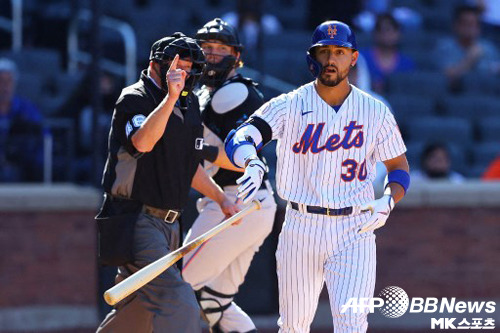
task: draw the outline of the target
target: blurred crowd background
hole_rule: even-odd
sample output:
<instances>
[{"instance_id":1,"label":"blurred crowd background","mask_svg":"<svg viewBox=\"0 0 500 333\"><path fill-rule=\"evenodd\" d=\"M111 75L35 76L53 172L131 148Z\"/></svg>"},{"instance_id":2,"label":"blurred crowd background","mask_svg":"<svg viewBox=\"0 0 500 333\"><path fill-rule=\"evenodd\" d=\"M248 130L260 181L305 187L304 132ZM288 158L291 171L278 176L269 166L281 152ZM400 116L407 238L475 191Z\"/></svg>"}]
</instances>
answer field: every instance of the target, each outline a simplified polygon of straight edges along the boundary
<instances>
[{"instance_id":1,"label":"blurred crowd background","mask_svg":"<svg viewBox=\"0 0 500 333\"><path fill-rule=\"evenodd\" d=\"M362 58L350 77L353 83L383 99L395 114L408 147L408 156L415 179L444 179L460 182L467 178L499 178L498 167L493 166L500 152L500 2L493 0L354 0L350 1L288 0L188 0L180 2L171 0L73 1L51 0L0 0L0 182L68 182L98 185L105 157L107 135L114 104L123 87L135 81L140 70L147 66L150 46L155 40L179 30L190 36L209 19L221 17L236 26L246 47L243 55L246 67L242 73L260 81L267 100L311 80L304 57L313 28L325 19L340 19L354 26Z\"/></svg>"}]
</instances>

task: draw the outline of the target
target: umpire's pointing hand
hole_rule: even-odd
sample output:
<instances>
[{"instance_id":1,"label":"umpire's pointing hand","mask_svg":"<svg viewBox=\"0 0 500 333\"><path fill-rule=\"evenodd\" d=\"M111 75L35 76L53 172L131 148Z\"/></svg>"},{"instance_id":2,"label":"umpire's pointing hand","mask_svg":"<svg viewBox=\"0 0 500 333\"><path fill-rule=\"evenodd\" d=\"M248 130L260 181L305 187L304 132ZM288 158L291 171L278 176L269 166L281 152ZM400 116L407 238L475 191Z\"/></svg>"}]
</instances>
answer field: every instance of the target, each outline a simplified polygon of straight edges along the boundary
<instances>
[{"instance_id":1,"label":"umpire's pointing hand","mask_svg":"<svg viewBox=\"0 0 500 333\"><path fill-rule=\"evenodd\" d=\"M177 66L179 58L179 55L177 54L172 61L166 75L166 79L168 86L168 94L173 97L178 97L184 88L187 75L186 71L182 69L178 69Z\"/></svg>"}]
</instances>

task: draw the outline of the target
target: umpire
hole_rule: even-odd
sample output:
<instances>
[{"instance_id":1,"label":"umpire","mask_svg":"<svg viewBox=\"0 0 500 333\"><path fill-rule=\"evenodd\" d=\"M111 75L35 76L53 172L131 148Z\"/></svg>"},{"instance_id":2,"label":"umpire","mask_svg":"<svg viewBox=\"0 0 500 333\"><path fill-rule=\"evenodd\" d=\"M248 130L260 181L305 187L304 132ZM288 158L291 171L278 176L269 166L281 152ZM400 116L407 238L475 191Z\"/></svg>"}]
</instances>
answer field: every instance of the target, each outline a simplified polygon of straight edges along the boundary
<instances>
[{"instance_id":1,"label":"umpire","mask_svg":"<svg viewBox=\"0 0 500 333\"><path fill-rule=\"evenodd\" d=\"M120 281L157 259L178 248L180 240L180 228L178 220L187 201L190 186L215 200L227 216L235 214L238 210L199 165L203 155L203 130L197 97L190 92L204 71L205 59L202 51L195 41L179 32L154 42L151 51L149 67L141 73L139 81L123 90L115 106L109 137L109 151L103 178L105 197L101 210L96 218L99 229L99 259L102 264L119 266L116 281ZM174 265L144 287L121 302L110 312L98 328L97 332L200 332L200 311L194 294L189 284L182 280L178 268Z\"/></svg>"}]
</instances>

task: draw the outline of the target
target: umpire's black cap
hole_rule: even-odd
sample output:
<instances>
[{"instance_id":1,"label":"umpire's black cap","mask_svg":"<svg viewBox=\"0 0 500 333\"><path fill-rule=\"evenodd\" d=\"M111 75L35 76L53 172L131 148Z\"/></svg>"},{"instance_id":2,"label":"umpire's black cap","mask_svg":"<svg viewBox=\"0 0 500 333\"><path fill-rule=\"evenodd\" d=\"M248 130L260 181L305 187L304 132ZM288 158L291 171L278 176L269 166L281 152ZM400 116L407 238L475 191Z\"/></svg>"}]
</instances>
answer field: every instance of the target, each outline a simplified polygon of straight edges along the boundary
<instances>
[{"instance_id":1,"label":"umpire's black cap","mask_svg":"<svg viewBox=\"0 0 500 333\"><path fill-rule=\"evenodd\" d=\"M159 60L158 55L162 53L166 47L170 44L175 40L182 37L187 37L186 35L181 32L175 32L175 33L169 36L160 39L153 43L151 50L149 59L152 60Z\"/></svg>"}]
</instances>

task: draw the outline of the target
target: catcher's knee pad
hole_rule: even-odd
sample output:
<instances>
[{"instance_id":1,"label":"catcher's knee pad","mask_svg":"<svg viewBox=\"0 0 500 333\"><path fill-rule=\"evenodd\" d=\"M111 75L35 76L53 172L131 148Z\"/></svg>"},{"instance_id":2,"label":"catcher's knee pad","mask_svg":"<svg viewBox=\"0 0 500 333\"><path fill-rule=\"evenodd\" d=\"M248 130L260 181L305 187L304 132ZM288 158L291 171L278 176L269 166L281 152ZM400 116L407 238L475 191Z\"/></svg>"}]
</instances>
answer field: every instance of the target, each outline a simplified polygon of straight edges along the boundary
<instances>
[{"instance_id":1,"label":"catcher's knee pad","mask_svg":"<svg viewBox=\"0 0 500 333\"><path fill-rule=\"evenodd\" d=\"M195 290L196 297L200 306L204 318L212 329L212 332L220 332L220 331L217 325L222 318L224 311L230 307L235 294L224 294L216 291L206 286L196 291Z\"/></svg>"}]
</instances>

